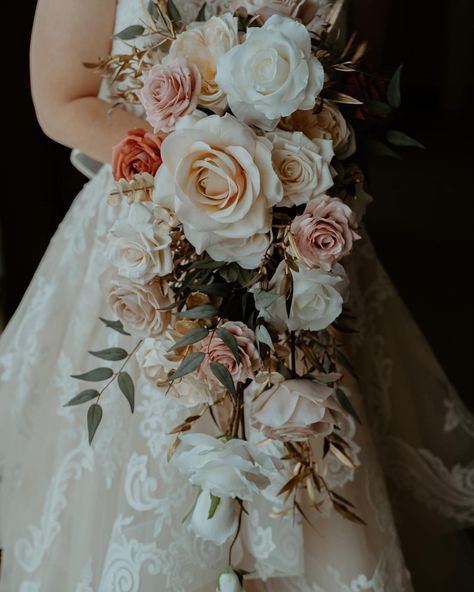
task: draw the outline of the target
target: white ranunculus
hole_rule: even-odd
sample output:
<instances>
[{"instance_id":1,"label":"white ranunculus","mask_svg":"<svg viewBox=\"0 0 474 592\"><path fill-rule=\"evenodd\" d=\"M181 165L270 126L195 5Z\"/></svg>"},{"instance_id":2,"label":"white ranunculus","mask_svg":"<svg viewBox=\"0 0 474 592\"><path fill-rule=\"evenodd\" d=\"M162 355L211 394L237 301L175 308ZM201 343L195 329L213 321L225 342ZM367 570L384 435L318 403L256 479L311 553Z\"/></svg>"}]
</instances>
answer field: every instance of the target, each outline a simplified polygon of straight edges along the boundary
<instances>
[{"instance_id":1,"label":"white ranunculus","mask_svg":"<svg viewBox=\"0 0 474 592\"><path fill-rule=\"evenodd\" d=\"M111 261L117 268L119 274L141 284L147 283L156 276L164 276L172 271L172 256L170 246L171 240L168 222L155 217L152 211L146 206L140 203L135 203L130 206L127 219L116 222L110 231L107 253Z\"/></svg>"},{"instance_id":2,"label":"white ranunculus","mask_svg":"<svg viewBox=\"0 0 474 592\"><path fill-rule=\"evenodd\" d=\"M231 569L221 573L218 579L218 584L215 592L244 592L240 582L238 575Z\"/></svg>"},{"instance_id":3,"label":"white ranunculus","mask_svg":"<svg viewBox=\"0 0 474 592\"><path fill-rule=\"evenodd\" d=\"M168 57L164 59L165 64L177 58L186 58L199 69L201 77L201 89L198 101L201 106L220 114L224 113L227 106L227 97L220 87L215 78L218 59L239 43L238 32L238 20L229 13L225 13L219 17L215 16L204 22L194 22L187 26L186 30L180 33L171 45Z\"/></svg>"},{"instance_id":4,"label":"white ranunculus","mask_svg":"<svg viewBox=\"0 0 474 592\"><path fill-rule=\"evenodd\" d=\"M256 135L250 128L229 114L222 117L214 115L202 118L192 117L183 118L176 131L165 139L161 148L163 163L155 178L155 189L153 200L160 205L173 209L183 225L185 235L199 254L211 248L215 257L228 261L236 261L246 267L253 266L263 252L266 234L271 230L271 208L282 199L282 185L273 168L271 156L271 145L268 139ZM248 237L261 235L247 244Z\"/></svg>"},{"instance_id":5,"label":"white ranunculus","mask_svg":"<svg viewBox=\"0 0 474 592\"><path fill-rule=\"evenodd\" d=\"M189 524L189 530L199 537L207 541L212 541L217 545L221 545L235 535L238 527L238 518L236 509L236 502L233 498L224 497L220 498L217 507L213 516L209 519L209 514L212 502L211 492L204 490L198 496Z\"/></svg>"},{"instance_id":6,"label":"white ranunculus","mask_svg":"<svg viewBox=\"0 0 474 592\"><path fill-rule=\"evenodd\" d=\"M324 80L324 73L322 65L312 53L310 36L304 25L290 18L273 15L266 22L263 27L248 27L245 43L234 47L220 58L217 64L216 81L227 95L230 107L237 118L249 124L253 124L267 130L273 129L281 117L289 115L298 109L309 110L314 107L316 98L323 88Z\"/></svg>"},{"instance_id":7,"label":"white ranunculus","mask_svg":"<svg viewBox=\"0 0 474 592\"><path fill-rule=\"evenodd\" d=\"M302 330L319 331L329 326L342 312L343 298L342 294L348 283L345 271L340 264L336 264L332 272L327 272L319 268L309 269L303 267L297 272L291 271L293 282L293 297L289 317L286 310L285 296L281 295L265 308L256 304L262 317L274 325L277 330L287 329L291 331ZM277 268L269 286L269 292L281 294L284 278L285 262L281 262Z\"/></svg>"},{"instance_id":8,"label":"white ranunculus","mask_svg":"<svg viewBox=\"0 0 474 592\"><path fill-rule=\"evenodd\" d=\"M333 185L330 163L334 155L331 140L318 139L310 140L301 132L290 132L278 130L267 134L267 138L271 141L273 146L272 157L274 167L283 185L284 198L279 205L290 207L300 205L323 193Z\"/></svg>"}]
</instances>

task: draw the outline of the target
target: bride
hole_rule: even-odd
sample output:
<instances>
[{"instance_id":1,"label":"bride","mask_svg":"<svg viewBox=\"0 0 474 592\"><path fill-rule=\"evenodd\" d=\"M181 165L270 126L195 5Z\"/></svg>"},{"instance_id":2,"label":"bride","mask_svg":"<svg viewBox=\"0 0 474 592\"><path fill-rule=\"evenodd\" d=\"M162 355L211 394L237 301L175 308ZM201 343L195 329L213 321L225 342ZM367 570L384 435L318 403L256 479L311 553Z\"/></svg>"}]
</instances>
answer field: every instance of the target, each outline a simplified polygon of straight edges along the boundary
<instances>
[{"instance_id":1,"label":"bride","mask_svg":"<svg viewBox=\"0 0 474 592\"><path fill-rule=\"evenodd\" d=\"M113 186L111 151L131 129L147 127L140 111L116 109L109 116L111 88L81 63L96 61L99 56L130 51L131 44L112 35L146 18L143 0L39 0L31 47L32 91L39 121L48 136L74 149L74 163L91 177L55 235L21 305L3 335L0 349L0 545L3 551L0 581L1 592L202 592L215 590L215 576L226 567L228 548L190 536L183 521L194 501L193 488L167 459L170 429L187 416L173 398L158 396L155 389L138 378L138 367L130 369L138 384L135 414L131 415L127 403L112 386L101 400L105 416L91 447L88 442L82 407L66 407L78 383L70 376L90 363L87 350L123 345L129 338L106 330L97 317L110 318L98 280L109 265L104 255L107 231L126 206L110 207L106 199ZM358 468L355 472L339 465L328 468L327 482L354 502L367 525L354 524L331 512L315 516L311 525L303 521L275 521L251 505L235 549L237 559L250 571L244 583L245 591L292 592L398 592L416 590L462 590L467 582L460 557L467 547L456 533L474 521L474 471L471 460L474 425L383 270L368 240L363 245L354 251L351 262L352 304L359 318L360 334L353 347L353 360L359 381L351 386L353 401L362 418L362 426L349 419L347 431ZM174 0L187 23L194 20L202 3L198 0ZM220 14L236 2L213 0L207 2L207 15ZM330 1L319 2L321 11L330 9Z\"/></svg>"}]
</instances>

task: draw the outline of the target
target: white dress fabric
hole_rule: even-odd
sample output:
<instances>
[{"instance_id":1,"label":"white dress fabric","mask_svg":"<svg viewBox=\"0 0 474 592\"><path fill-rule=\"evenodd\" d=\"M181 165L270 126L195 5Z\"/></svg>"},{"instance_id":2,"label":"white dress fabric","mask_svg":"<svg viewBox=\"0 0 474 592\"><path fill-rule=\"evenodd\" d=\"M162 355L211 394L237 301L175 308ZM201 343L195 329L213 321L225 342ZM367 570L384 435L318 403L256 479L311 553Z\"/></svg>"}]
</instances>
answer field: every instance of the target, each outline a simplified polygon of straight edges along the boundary
<instances>
[{"instance_id":1,"label":"white dress fabric","mask_svg":"<svg viewBox=\"0 0 474 592\"><path fill-rule=\"evenodd\" d=\"M124 337L105 328L97 317L110 317L97 279L109 265L104 256L107 232L117 218L124 215L127 207L112 208L105 199L113 184L110 166L103 166L83 188L57 232L19 308L4 333L0 346L0 544L3 552L0 592L214 592L216 575L227 563L227 549L192 537L183 521L197 493L166 459L170 428L180 423L189 412L140 379L133 359L128 368L137 381L136 411L132 416L127 402L114 386L101 399L105 415L91 448L87 441L86 406L64 408L64 404L78 391L78 382L69 375L91 369L95 363L86 351L119 345L129 350L135 345L132 337ZM327 483L353 502L368 526L353 524L332 513L326 516L311 513L313 526L290 517L283 520L272 518L257 504L250 506L233 562L253 571L246 582L247 592L400 592L413 590L395 526L391 501L410 528L399 527L409 553L420 551L427 542L413 539L413 531L425 534L429 523L433 539L474 522L474 468L471 460L474 423L450 385L378 262L368 239L355 251L351 265L353 304L360 321L360 331L350 348L359 381L348 384L354 406L361 412L362 427L349 420L344 429L354 448L359 466L355 473L334 463L327 476ZM143 0L120 0L117 7L116 31L138 22L143 12ZM185 17L191 21L202 2L174 0ZM435 566L430 566L434 581L425 589L442 590ZM208 2L209 14L224 9L226 2ZM413 563L423 565L423 552Z\"/></svg>"}]
</instances>

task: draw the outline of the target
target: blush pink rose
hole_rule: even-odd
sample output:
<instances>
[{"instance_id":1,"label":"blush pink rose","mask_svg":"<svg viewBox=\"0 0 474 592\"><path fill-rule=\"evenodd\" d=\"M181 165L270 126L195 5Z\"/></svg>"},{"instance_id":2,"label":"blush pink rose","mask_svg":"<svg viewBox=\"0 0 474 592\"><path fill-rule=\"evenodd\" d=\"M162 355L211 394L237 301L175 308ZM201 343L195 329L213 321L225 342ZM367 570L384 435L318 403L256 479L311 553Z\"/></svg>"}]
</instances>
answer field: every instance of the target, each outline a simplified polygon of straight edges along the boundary
<instances>
[{"instance_id":1,"label":"blush pink rose","mask_svg":"<svg viewBox=\"0 0 474 592\"><path fill-rule=\"evenodd\" d=\"M252 418L257 428L261 430L269 438L286 441L299 441L304 440L314 435L327 435L332 432L339 418L340 409L334 397L334 390L327 386L303 379L290 379L275 385L257 397L252 406Z\"/></svg>"},{"instance_id":2,"label":"blush pink rose","mask_svg":"<svg viewBox=\"0 0 474 592\"><path fill-rule=\"evenodd\" d=\"M201 78L198 68L185 58L177 58L165 64L157 64L143 75L144 86L138 95L145 109L148 122L153 126L155 132L161 131L167 133L174 130L177 122L180 118L193 112L196 108L201 88Z\"/></svg>"},{"instance_id":3,"label":"blush pink rose","mask_svg":"<svg viewBox=\"0 0 474 592\"><path fill-rule=\"evenodd\" d=\"M199 378L207 380L210 385L216 386L220 384L212 372L210 366L213 361L221 364L230 372L235 384L255 377L255 372L260 369L262 362L258 351L255 345L255 335L253 331L242 322L234 322L228 321L221 326L231 333L234 337L238 347L240 356L240 363L238 364L231 350L216 333L212 333L199 343L199 350L207 354L199 370Z\"/></svg>"},{"instance_id":4,"label":"blush pink rose","mask_svg":"<svg viewBox=\"0 0 474 592\"><path fill-rule=\"evenodd\" d=\"M349 253L353 246L353 242L361 237L355 231L355 217L350 207L343 203L339 198L323 195L309 201L302 215L295 218L291 226L291 231L300 255L309 267L319 267L328 272L335 262Z\"/></svg>"},{"instance_id":5,"label":"blush pink rose","mask_svg":"<svg viewBox=\"0 0 474 592\"><path fill-rule=\"evenodd\" d=\"M136 174L144 173L155 174L162 162L161 157L161 145L162 141L160 137L142 128L130 130L125 138L117 145L113 148L112 161L113 177L117 182L123 178L130 182Z\"/></svg>"}]
</instances>

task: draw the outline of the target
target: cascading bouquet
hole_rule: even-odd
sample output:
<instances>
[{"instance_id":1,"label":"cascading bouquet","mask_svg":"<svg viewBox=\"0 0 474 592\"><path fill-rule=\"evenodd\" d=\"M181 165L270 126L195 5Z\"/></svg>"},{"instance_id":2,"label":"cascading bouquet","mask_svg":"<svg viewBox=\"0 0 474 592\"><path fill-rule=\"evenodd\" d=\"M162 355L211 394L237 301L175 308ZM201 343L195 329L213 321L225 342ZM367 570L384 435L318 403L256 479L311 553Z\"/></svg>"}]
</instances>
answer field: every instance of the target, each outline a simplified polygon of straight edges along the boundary
<instances>
[{"instance_id":1,"label":"cascading bouquet","mask_svg":"<svg viewBox=\"0 0 474 592\"><path fill-rule=\"evenodd\" d=\"M352 521L363 523L350 502L329 488L324 478L326 459L331 455L348 467L356 468L341 425L347 413L359 420L341 381L351 368L343 347L350 318L342 311L349 284L342 261L360 237L356 230L366 202L362 172L352 157L356 150L354 130L337 105L342 103L355 122L378 121L399 106L399 70L390 82L386 104L357 68L366 48L351 37L343 48L333 43L333 28L342 3L337 1L325 19L311 11L311 2L237 2L236 11L205 19L205 4L193 23L185 27L174 2L150 1L146 22L129 27L117 35L130 50L90 65L112 80L116 103L142 105L151 129L133 129L113 151L113 170L116 186L109 196L110 204L129 203L126 219L119 219L110 230L107 252L114 270L103 282L116 320L101 319L110 328L140 340L130 353L118 347L90 353L108 361L122 361L122 369L100 368L74 378L91 381L109 380L103 390L85 389L67 404L92 403L87 412L90 442L102 419L100 395L115 379L134 410L135 387L124 367L134 355L143 375L164 393L192 409L189 416L171 431L169 457L200 490L189 525L198 536L221 544L238 536L246 502L260 495L280 499L280 515L303 510L301 497L305 492L310 505L318 509L328 505ZM220 576L218 590L240 589L243 574L231 562L228 570ZM393 145L416 143L403 133L390 130L386 136ZM198 431L205 415L215 427L215 436ZM390 147L372 139L372 146L389 153ZM352 87L358 96L347 94Z\"/></svg>"}]
</instances>

